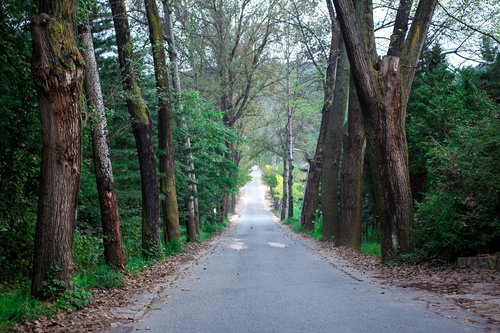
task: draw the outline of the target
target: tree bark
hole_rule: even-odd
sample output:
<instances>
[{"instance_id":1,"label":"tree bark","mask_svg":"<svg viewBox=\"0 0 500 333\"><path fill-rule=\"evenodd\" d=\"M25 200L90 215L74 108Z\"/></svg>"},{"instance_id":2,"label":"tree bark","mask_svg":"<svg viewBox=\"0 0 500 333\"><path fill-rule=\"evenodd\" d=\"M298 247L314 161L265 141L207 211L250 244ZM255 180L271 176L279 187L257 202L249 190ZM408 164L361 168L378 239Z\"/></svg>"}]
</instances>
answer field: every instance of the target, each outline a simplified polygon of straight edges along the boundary
<instances>
[{"instance_id":1,"label":"tree bark","mask_svg":"<svg viewBox=\"0 0 500 333\"><path fill-rule=\"evenodd\" d=\"M180 79L180 74L178 66L177 51L175 39L175 35L173 31L173 14L171 4L169 0L163 0L165 23L166 38L168 45L168 50L172 71L173 83L176 94L179 116L175 119L178 119L178 125L180 128L187 129L186 121L183 114L182 93L182 87ZM199 233L199 211L197 191L196 176L192 152L191 151L191 144L189 136L183 134L182 140L185 151L185 164L188 168L188 177L191 183L188 185L190 194L183 200L188 214L186 224L194 224L195 226L196 233Z\"/></svg>"},{"instance_id":2,"label":"tree bark","mask_svg":"<svg viewBox=\"0 0 500 333\"><path fill-rule=\"evenodd\" d=\"M166 245L169 242L180 238L179 219L179 215L177 201L175 177L175 166L173 144L173 135L172 97L168 72L166 61L162 32L158 10L155 0L145 0L145 5L148 22L150 39L152 50L159 106L158 113L158 130L160 159L160 193L164 196L161 200L161 209L164 228L164 241Z\"/></svg>"},{"instance_id":3,"label":"tree bark","mask_svg":"<svg viewBox=\"0 0 500 333\"><path fill-rule=\"evenodd\" d=\"M123 87L126 94L127 107L132 119L132 127L136 143L140 167L142 190L142 245L145 256L155 255L154 251L160 246L160 217L159 194L157 179L156 158L153 147L153 133L150 115L137 80L136 74L133 67L132 43L126 9L124 0L111 0L109 1L112 12L115 30Z\"/></svg>"},{"instance_id":4,"label":"tree bark","mask_svg":"<svg viewBox=\"0 0 500 333\"><path fill-rule=\"evenodd\" d=\"M287 180L288 174L288 170L287 165L288 167L287 158L287 154L286 152L283 158L283 192L281 208L280 216L280 220L282 221L287 219L287 207L288 201L287 196L288 198L287 191L288 187Z\"/></svg>"},{"instance_id":5,"label":"tree bark","mask_svg":"<svg viewBox=\"0 0 500 333\"><path fill-rule=\"evenodd\" d=\"M52 296L44 293L43 284L48 279L56 279L64 282L64 288L71 289L73 285L73 273L72 250L81 172L81 133L80 108L84 61L77 47L75 31L77 1L57 1L41 0L39 7L40 15L33 19L31 28L33 40L32 74L38 97L42 130L42 158L40 180L40 187L37 218L31 292L34 297L43 297Z\"/></svg>"},{"instance_id":6,"label":"tree bark","mask_svg":"<svg viewBox=\"0 0 500 333\"><path fill-rule=\"evenodd\" d=\"M405 113L417 62L430 24L437 0L420 0L418 4L410 30L403 43L399 39L404 37L400 29L395 29L391 38L390 54L381 58L378 64L373 64L366 55L370 53L364 42L361 34L363 30L355 16L354 6L351 0L333 0L337 11L352 68L352 72L364 117L368 151L374 186L378 214L381 224L382 258L386 260L394 258L400 252L408 252L415 248L411 232L413 227L413 206L409 179L408 156L405 128ZM409 16L398 9L397 26L406 31ZM400 7L405 7L409 4L404 0L400 2ZM373 27L365 27L365 31L372 31Z\"/></svg>"},{"instance_id":7,"label":"tree bark","mask_svg":"<svg viewBox=\"0 0 500 333\"><path fill-rule=\"evenodd\" d=\"M366 141L365 137L362 113L353 81L351 79L349 94L349 104L347 130L343 140L344 147L341 182L341 198L340 225L338 239L338 244L342 246L347 246L360 251L361 241L362 213L362 179Z\"/></svg>"},{"instance_id":8,"label":"tree bark","mask_svg":"<svg viewBox=\"0 0 500 333\"><path fill-rule=\"evenodd\" d=\"M319 135L315 152L314 158L310 161L303 201L299 225L306 230L312 230L318 204L319 190L324 162L324 145L329 124L330 114L332 107L335 84L335 74L340 43L340 30L338 26L335 22L334 16L332 16L331 29L331 36L330 49L326 73L326 77L324 85L324 99L322 111L322 116Z\"/></svg>"},{"instance_id":9,"label":"tree bark","mask_svg":"<svg viewBox=\"0 0 500 333\"><path fill-rule=\"evenodd\" d=\"M340 223L338 192L340 161L342 146L343 127L348 100L349 90L350 67L344 44L342 44L340 55L340 60L338 64L333 102L333 108L330 114L329 126L327 132L325 140L325 158L323 171L322 194L323 230L323 237L328 240L333 238L338 242Z\"/></svg>"},{"instance_id":10,"label":"tree bark","mask_svg":"<svg viewBox=\"0 0 500 333\"><path fill-rule=\"evenodd\" d=\"M288 171L288 177L287 181L288 185L288 218L292 218L294 215L294 208L293 185L294 177L293 172L294 168L293 159L293 117L292 110L290 104L290 96L288 100L287 121L287 149Z\"/></svg>"},{"instance_id":11,"label":"tree bark","mask_svg":"<svg viewBox=\"0 0 500 333\"><path fill-rule=\"evenodd\" d=\"M120 217L118 204L115 190L108 138L107 123L103 98L101 90L100 80L95 57L91 30L88 22L85 22L79 29L83 50L82 54L86 64L85 79L85 84L89 108L92 111L95 118L92 130L92 142L95 172L100 206L103 231L104 254L106 263L120 270L125 270L125 259L122 244L120 229Z\"/></svg>"}]
</instances>

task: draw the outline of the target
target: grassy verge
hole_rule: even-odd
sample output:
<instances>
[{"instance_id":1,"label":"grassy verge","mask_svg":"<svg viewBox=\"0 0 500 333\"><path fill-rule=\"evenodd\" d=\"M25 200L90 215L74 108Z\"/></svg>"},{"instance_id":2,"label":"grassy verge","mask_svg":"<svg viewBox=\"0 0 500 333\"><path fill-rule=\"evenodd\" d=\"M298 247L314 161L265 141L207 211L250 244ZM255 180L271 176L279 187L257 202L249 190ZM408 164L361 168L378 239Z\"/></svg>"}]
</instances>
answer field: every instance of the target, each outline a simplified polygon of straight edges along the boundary
<instances>
[{"instance_id":1,"label":"grassy verge","mask_svg":"<svg viewBox=\"0 0 500 333\"><path fill-rule=\"evenodd\" d=\"M367 242L362 242L361 247L361 253L362 253L374 256L380 258L381 256L381 249L380 242L372 241L365 241Z\"/></svg>"},{"instance_id":2,"label":"grassy verge","mask_svg":"<svg viewBox=\"0 0 500 333\"><path fill-rule=\"evenodd\" d=\"M6 286L0 287L0 332L4 332L26 319L35 319L40 316L51 317L60 309L70 309L74 311L85 306L91 301L91 289L105 289L122 288L125 283L124 273L118 271L102 262L100 245L89 244L90 238L83 235L82 239L75 240L76 245L82 248L75 251L75 265L78 269L74 278L75 290L66 292L50 302L43 302L31 297L30 292L30 280L19 281ZM172 255L182 252L186 239L184 234L179 241L171 242L162 248L159 255L153 259L147 259L136 255L127 257L126 272L133 276L138 275L143 268L150 266ZM206 223L200 224L199 242L203 242L216 232L229 226L229 221L225 221L219 224L213 225ZM92 261L88 258L97 258ZM85 246L80 245L83 241ZM100 241L94 238L96 242Z\"/></svg>"}]
</instances>

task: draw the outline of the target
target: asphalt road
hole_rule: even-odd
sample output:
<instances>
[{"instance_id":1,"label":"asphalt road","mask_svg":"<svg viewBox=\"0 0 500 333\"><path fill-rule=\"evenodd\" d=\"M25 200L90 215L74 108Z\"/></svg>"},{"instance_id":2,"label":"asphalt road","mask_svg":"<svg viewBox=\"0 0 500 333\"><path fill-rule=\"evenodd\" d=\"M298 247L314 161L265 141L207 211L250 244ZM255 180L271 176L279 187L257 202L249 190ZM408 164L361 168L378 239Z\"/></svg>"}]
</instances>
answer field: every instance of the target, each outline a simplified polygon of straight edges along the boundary
<instances>
[{"instance_id":1,"label":"asphalt road","mask_svg":"<svg viewBox=\"0 0 500 333\"><path fill-rule=\"evenodd\" d=\"M424 333L441 332L481 332L477 326L439 315L428 309L425 303L415 300L415 292L406 289L392 288L368 281L359 281L347 275L325 261L310 249L286 236L277 224L272 221L265 208L263 186L260 180L260 171L254 171L252 181L246 186L244 199L245 203L241 217L236 225L212 253L202 258L199 263L188 270L176 281L176 286L168 290L168 296L156 302L138 323L121 327L118 331L185 332L349 332L358 333L420 332Z\"/></svg>"}]
</instances>

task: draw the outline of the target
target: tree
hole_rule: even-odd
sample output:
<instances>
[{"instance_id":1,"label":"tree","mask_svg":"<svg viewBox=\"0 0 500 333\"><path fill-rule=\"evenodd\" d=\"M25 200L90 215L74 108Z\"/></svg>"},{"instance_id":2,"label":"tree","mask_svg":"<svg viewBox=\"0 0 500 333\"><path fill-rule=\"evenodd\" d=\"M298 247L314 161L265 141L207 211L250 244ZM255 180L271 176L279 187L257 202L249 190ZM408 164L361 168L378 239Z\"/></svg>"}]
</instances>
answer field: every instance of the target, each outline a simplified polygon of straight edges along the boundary
<instances>
[{"instance_id":1,"label":"tree","mask_svg":"<svg viewBox=\"0 0 500 333\"><path fill-rule=\"evenodd\" d=\"M33 79L37 90L43 135L42 160L40 180L39 205L37 220L31 294L37 297L48 297L50 291L44 289L44 284L55 280L60 281L58 292L72 288L72 250L81 168L81 125L80 121L81 85L83 77L84 61L77 47L75 31L77 1L69 0L56 1L50 0L41 0L39 4L39 15L34 18L32 24L33 56L32 61Z\"/></svg>"},{"instance_id":2,"label":"tree","mask_svg":"<svg viewBox=\"0 0 500 333\"><path fill-rule=\"evenodd\" d=\"M99 75L96 62L92 37L89 22L87 21L79 27L79 33L83 49L82 54L86 65L85 78L85 84L89 108L95 117L92 129L92 143L94 164L101 214L103 233L104 254L106 263L124 271L125 268L125 259L122 245L120 229L120 217L113 176L112 165L108 143L108 137L107 122Z\"/></svg>"},{"instance_id":3,"label":"tree","mask_svg":"<svg viewBox=\"0 0 500 333\"><path fill-rule=\"evenodd\" d=\"M354 84L351 79L349 91L349 96L348 117L343 139L343 157L341 175L341 188L340 221L339 232L337 238L337 244L341 246L348 246L359 251L361 244L362 204L362 188L363 170L366 142L361 108L359 104L358 98Z\"/></svg>"},{"instance_id":4,"label":"tree","mask_svg":"<svg viewBox=\"0 0 500 333\"><path fill-rule=\"evenodd\" d=\"M142 246L147 256L155 254L153 253L160 244L160 219L159 192L157 180L156 159L153 147L153 133L151 119L147 106L138 83L133 64L133 48L126 9L124 0L110 0L109 2L112 11L122 79L123 88L126 94L127 107L132 119L132 127L136 144L140 167L142 190Z\"/></svg>"},{"instance_id":5,"label":"tree","mask_svg":"<svg viewBox=\"0 0 500 333\"><path fill-rule=\"evenodd\" d=\"M422 49L436 4L438 0L419 0L409 32L407 34L411 7L411 1L401 0L399 5L387 55L377 60L375 54L374 39L369 37L370 43L363 43L363 35L373 35L373 28L360 29L361 25L355 14L354 4L348 0L333 0L336 9L350 62L353 76L364 118L369 156L376 196L377 209L381 227L382 256L384 260L392 259L400 252L409 252L415 247L412 235L413 221L413 208L408 167L408 152L404 122L408 100L416 65ZM367 20L373 23L373 17L371 1L367 2L364 13Z\"/></svg>"},{"instance_id":6,"label":"tree","mask_svg":"<svg viewBox=\"0 0 500 333\"><path fill-rule=\"evenodd\" d=\"M168 44L168 52L171 65L174 90L176 94L178 111L177 122L178 127L182 128L186 132L187 126L183 112L182 91L178 61L176 42L173 26L173 12L170 0L163 0L164 15L166 39ZM186 220L186 226L194 225L196 232L199 232L199 208L197 192L196 176L190 138L186 133L182 137L183 146L185 155L184 162L188 169L188 177L190 181L188 188L189 192L184 201L188 216Z\"/></svg>"},{"instance_id":7,"label":"tree","mask_svg":"<svg viewBox=\"0 0 500 333\"><path fill-rule=\"evenodd\" d=\"M163 219L165 230L165 243L180 238L179 219L175 182L175 178L172 124L173 119L172 112L172 97L168 72L165 56L162 32L157 6L155 0L145 0L146 13L149 25L149 33L153 56L154 66L159 104L158 119L159 150L160 152L160 192L164 196L161 201L161 206ZM194 241L196 234L195 225L188 225L188 240Z\"/></svg>"},{"instance_id":8,"label":"tree","mask_svg":"<svg viewBox=\"0 0 500 333\"><path fill-rule=\"evenodd\" d=\"M332 110L329 114L328 127L325 140L324 166L322 172L322 200L323 222L323 238L330 239L334 238L338 241L340 226L339 198L338 194L339 176L342 147L342 141L344 122L349 96L349 87L350 71L349 60L345 51L344 43L342 43L340 54L340 60L337 64L337 70L335 87Z\"/></svg>"},{"instance_id":9,"label":"tree","mask_svg":"<svg viewBox=\"0 0 500 333\"><path fill-rule=\"evenodd\" d=\"M327 66L325 82L323 84L324 95L320 131L318 138L314 157L309 163L306 186L305 188L301 214L299 222L302 228L309 230L313 230L313 221L316 213L320 190L321 176L323 171L325 156L325 141L329 125L330 115L333 103L333 98L335 87L335 76L340 46L340 32L338 24L334 15L333 9L329 0L327 0L328 9L330 14L330 23L331 29L330 47Z\"/></svg>"}]
</instances>

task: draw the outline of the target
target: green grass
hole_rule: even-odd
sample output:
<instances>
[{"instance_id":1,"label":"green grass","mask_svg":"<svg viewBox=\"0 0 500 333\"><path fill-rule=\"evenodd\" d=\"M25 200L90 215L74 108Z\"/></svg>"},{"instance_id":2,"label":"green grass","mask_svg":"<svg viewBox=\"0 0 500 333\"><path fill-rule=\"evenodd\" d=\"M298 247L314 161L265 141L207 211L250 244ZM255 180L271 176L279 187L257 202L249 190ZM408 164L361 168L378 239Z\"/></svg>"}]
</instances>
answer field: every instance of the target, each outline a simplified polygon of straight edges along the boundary
<instances>
[{"instance_id":1,"label":"green grass","mask_svg":"<svg viewBox=\"0 0 500 333\"><path fill-rule=\"evenodd\" d=\"M24 318L29 318L34 319L41 315L50 316L51 311L39 301L34 299L30 296L28 283L24 283L13 287L0 289L0 332L3 332L12 327Z\"/></svg>"},{"instance_id":2,"label":"green grass","mask_svg":"<svg viewBox=\"0 0 500 333\"><path fill-rule=\"evenodd\" d=\"M107 265L102 262L102 253L100 247L95 244L98 240L79 235L76 249L75 264L78 269L74 277L75 289L64 293L50 302L42 302L30 297L30 281L21 281L6 287L0 287L0 332L6 331L24 319L35 319L40 316L52 317L58 309L70 309L74 311L87 305L91 298L91 288L97 288L101 289L122 288L125 283L125 278L123 273ZM171 242L159 250L159 254L149 259L144 258L138 255L139 251L132 251L127 258L126 272L135 277L144 267L152 265L163 258L183 251L183 247L186 242L186 237L184 233L180 240ZM229 226L229 220L215 225L201 223L198 241L203 241L209 238L212 234Z\"/></svg>"},{"instance_id":3,"label":"green grass","mask_svg":"<svg viewBox=\"0 0 500 333\"><path fill-rule=\"evenodd\" d=\"M202 222L200 225L200 231L198 236L197 241L202 242L209 238L212 235L216 232L220 230L224 229L230 225L230 223L227 219L222 222L217 224L211 224L207 222Z\"/></svg>"},{"instance_id":4,"label":"green grass","mask_svg":"<svg viewBox=\"0 0 500 333\"><path fill-rule=\"evenodd\" d=\"M366 241L368 242L363 242L361 245L361 252L365 254L371 255L377 257L381 257L381 251L380 242L370 241Z\"/></svg>"}]
</instances>

